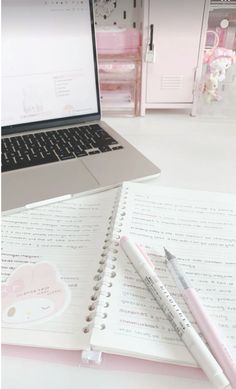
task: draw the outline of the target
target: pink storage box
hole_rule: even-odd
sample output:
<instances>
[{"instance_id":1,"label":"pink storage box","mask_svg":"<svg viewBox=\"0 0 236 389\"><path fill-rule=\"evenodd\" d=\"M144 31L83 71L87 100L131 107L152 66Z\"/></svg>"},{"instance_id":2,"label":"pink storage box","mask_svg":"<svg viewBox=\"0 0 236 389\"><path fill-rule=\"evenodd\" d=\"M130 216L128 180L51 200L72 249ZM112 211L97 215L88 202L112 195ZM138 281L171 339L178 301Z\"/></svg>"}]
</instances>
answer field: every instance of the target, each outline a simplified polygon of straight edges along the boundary
<instances>
[{"instance_id":1,"label":"pink storage box","mask_svg":"<svg viewBox=\"0 0 236 389\"><path fill-rule=\"evenodd\" d=\"M132 53L136 53L140 46L141 40L141 36L139 31L135 29L129 29L114 27L102 27L104 28L97 27L96 32L97 50L99 54L117 54Z\"/></svg>"}]
</instances>

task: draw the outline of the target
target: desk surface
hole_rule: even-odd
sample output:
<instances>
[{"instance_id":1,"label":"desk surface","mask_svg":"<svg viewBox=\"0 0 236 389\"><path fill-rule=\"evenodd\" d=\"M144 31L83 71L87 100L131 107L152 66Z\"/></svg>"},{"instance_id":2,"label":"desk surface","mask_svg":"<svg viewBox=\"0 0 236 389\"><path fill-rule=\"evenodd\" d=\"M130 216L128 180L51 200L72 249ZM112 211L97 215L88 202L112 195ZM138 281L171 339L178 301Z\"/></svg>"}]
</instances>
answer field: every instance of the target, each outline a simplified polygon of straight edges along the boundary
<instances>
[{"instance_id":1,"label":"desk surface","mask_svg":"<svg viewBox=\"0 0 236 389\"><path fill-rule=\"evenodd\" d=\"M236 193L236 178L235 174L236 160L236 124L235 119L219 119L198 117L193 118L183 111L169 113L160 111L150 113L141 118L110 118L105 120L144 154L160 167L162 172L159 178L154 180L157 185L203 190ZM113 389L123 388L136 389L152 389L156 388L167 389L173 388L178 389L212 389L211 385L206 380L184 377L170 376L166 373L122 370L104 369L95 369L41 360L35 360L18 356L2 356L2 389L49 389L53 388L62 389L72 389L76 388L91 389L102 389L106 388Z\"/></svg>"}]
</instances>

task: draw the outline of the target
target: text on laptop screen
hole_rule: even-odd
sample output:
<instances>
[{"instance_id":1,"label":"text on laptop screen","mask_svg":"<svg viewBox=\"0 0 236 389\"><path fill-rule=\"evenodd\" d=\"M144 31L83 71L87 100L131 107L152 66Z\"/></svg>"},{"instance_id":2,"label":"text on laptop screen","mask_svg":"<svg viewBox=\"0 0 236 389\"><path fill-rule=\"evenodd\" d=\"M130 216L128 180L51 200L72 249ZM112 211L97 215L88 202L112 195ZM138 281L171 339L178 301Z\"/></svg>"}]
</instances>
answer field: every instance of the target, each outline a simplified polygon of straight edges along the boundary
<instances>
[{"instance_id":1,"label":"text on laptop screen","mask_svg":"<svg viewBox=\"0 0 236 389\"><path fill-rule=\"evenodd\" d=\"M2 0L2 122L3 126L54 119L97 113L98 109L95 69L89 4L89 0L32 0Z\"/></svg>"}]
</instances>

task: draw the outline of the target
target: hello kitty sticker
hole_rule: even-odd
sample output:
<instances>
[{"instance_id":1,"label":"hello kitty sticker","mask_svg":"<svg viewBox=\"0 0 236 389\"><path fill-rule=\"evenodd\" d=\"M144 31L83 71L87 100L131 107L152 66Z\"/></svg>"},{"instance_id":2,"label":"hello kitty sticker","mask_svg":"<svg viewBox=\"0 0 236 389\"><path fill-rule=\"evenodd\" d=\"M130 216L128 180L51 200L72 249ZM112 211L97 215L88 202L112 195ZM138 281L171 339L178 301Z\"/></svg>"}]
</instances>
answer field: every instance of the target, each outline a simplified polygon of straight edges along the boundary
<instances>
[{"instance_id":1,"label":"hello kitty sticker","mask_svg":"<svg viewBox=\"0 0 236 389\"><path fill-rule=\"evenodd\" d=\"M2 284L2 323L9 326L15 325L19 326L28 324L44 322L53 318L64 311L68 305L70 298L70 292L68 287L60 278L60 276L54 266L47 262L42 262L35 264L26 264L19 267L13 272L6 282Z\"/></svg>"}]
</instances>

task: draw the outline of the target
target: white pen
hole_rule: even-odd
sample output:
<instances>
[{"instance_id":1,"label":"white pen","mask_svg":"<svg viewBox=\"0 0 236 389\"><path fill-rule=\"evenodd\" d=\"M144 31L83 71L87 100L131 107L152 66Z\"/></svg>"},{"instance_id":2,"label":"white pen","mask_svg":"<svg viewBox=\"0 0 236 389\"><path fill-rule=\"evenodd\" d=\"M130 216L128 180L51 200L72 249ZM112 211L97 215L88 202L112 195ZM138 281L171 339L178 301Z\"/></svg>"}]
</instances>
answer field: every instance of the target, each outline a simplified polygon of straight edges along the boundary
<instances>
[{"instance_id":1,"label":"white pen","mask_svg":"<svg viewBox=\"0 0 236 389\"><path fill-rule=\"evenodd\" d=\"M126 236L123 236L120 241L120 244L124 252L131 262L143 280L155 299L186 346L194 358L205 373L208 378L215 387L219 389L230 388L229 381L225 376L221 368L191 324L182 312L161 281L156 274L154 266L152 262L143 249Z\"/></svg>"},{"instance_id":2,"label":"white pen","mask_svg":"<svg viewBox=\"0 0 236 389\"><path fill-rule=\"evenodd\" d=\"M236 362L230 349L223 338L219 329L213 321L207 311L204 307L196 291L192 286L176 258L176 257L164 248L165 253L167 260L167 266L176 282L177 285L181 291L183 297L191 311L213 354L221 366L232 386L236 389Z\"/></svg>"}]
</instances>

